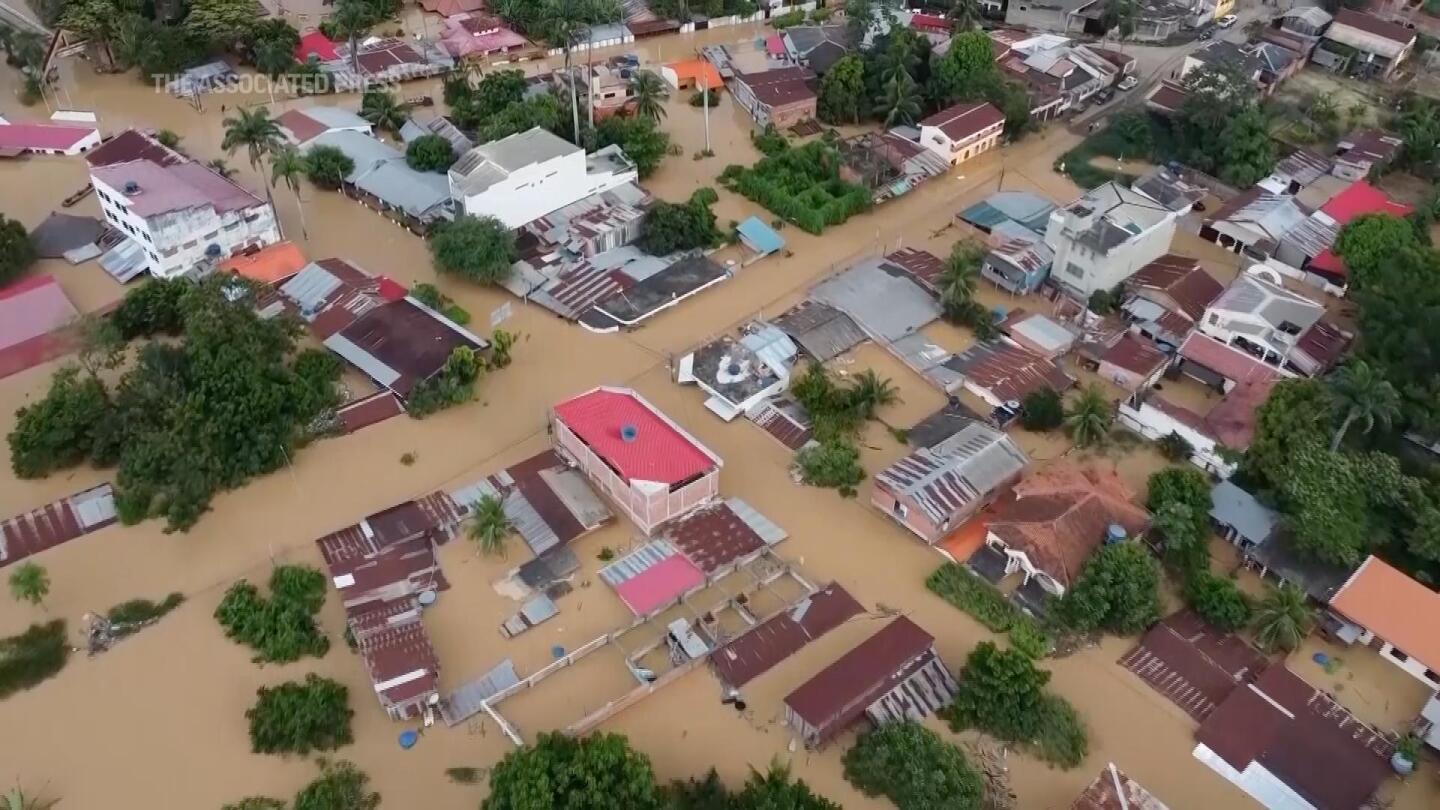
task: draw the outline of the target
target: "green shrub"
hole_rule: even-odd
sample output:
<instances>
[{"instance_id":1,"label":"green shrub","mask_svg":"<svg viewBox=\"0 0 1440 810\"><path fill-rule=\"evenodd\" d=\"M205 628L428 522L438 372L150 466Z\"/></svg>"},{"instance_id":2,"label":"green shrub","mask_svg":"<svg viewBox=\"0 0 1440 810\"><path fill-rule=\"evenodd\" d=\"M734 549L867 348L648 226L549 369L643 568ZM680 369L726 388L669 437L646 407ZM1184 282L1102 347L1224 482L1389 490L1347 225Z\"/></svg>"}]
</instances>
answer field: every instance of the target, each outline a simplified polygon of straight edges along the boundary
<instances>
[{"instance_id":1,"label":"green shrub","mask_svg":"<svg viewBox=\"0 0 1440 810\"><path fill-rule=\"evenodd\" d=\"M1074 767L1082 761L1089 746L1084 724L1071 706L1061 698L1044 690L1051 677L1050 672L1036 668L1032 660L1018 650L1001 650L991 642L982 642L974 647L958 677L959 689L952 704L940 712L952 730L979 729L999 739L1025 747L1041 759L1064 768Z\"/></svg>"},{"instance_id":2,"label":"green shrub","mask_svg":"<svg viewBox=\"0 0 1440 810\"><path fill-rule=\"evenodd\" d=\"M1040 659L1048 655L1052 647L1052 641L1049 636L1044 633L1032 619L1020 613L1016 620L1009 629L1009 636L1013 647L1032 659Z\"/></svg>"},{"instance_id":3,"label":"green shrub","mask_svg":"<svg viewBox=\"0 0 1440 810\"><path fill-rule=\"evenodd\" d=\"M1042 658L1050 652L1053 642L1034 620L1010 602L996 589L961 565L949 561L935 571L926 580L927 588L955 607L969 614L993 632L1008 632L1013 648L1034 659Z\"/></svg>"},{"instance_id":4,"label":"green shrub","mask_svg":"<svg viewBox=\"0 0 1440 810\"><path fill-rule=\"evenodd\" d=\"M978 810L984 791L981 776L967 761L962 751L927 728L913 721L886 724L864 734L843 756L845 779L868 796L885 796L900 810Z\"/></svg>"},{"instance_id":5,"label":"green shrub","mask_svg":"<svg viewBox=\"0 0 1440 810\"><path fill-rule=\"evenodd\" d=\"M471 317L467 310L457 304L451 303L442 310L443 314L457 325L464 326L470 323Z\"/></svg>"},{"instance_id":6,"label":"green shrub","mask_svg":"<svg viewBox=\"0 0 1440 810\"><path fill-rule=\"evenodd\" d=\"M67 637L67 628L65 620L57 619L42 625L34 624L21 634L0 639L0 699L33 687L57 674L66 664L71 650Z\"/></svg>"},{"instance_id":7,"label":"green shrub","mask_svg":"<svg viewBox=\"0 0 1440 810\"><path fill-rule=\"evenodd\" d=\"M184 595L177 592L168 595L158 604L146 599L134 599L119 604L109 609L106 616L112 627L113 634L122 637L133 633L146 623L157 620L181 605L184 601Z\"/></svg>"},{"instance_id":8,"label":"green shrub","mask_svg":"<svg viewBox=\"0 0 1440 810\"><path fill-rule=\"evenodd\" d=\"M805 11L797 10L785 14L776 16L771 19L771 24L773 28L779 30L803 24L806 19Z\"/></svg>"},{"instance_id":9,"label":"green shrub","mask_svg":"<svg viewBox=\"0 0 1440 810\"><path fill-rule=\"evenodd\" d=\"M1059 394L1049 387L1045 387L1030 393L1024 398L1020 415L1021 425L1027 430L1034 432L1042 432L1056 429L1062 425L1064 420L1064 409L1063 402Z\"/></svg>"},{"instance_id":10,"label":"green shrub","mask_svg":"<svg viewBox=\"0 0 1440 810\"><path fill-rule=\"evenodd\" d=\"M257 690L257 703L246 712L253 753L292 753L307 754L312 750L328 751L354 742L350 725L354 712L348 707L348 689L342 684L310 673L303 683L288 682L275 687L262 687Z\"/></svg>"},{"instance_id":11,"label":"green shrub","mask_svg":"<svg viewBox=\"0 0 1440 810\"><path fill-rule=\"evenodd\" d=\"M859 462L859 449L847 438L835 438L801 450L795 458L805 483L814 486L837 488L847 497L853 497L856 487L866 476Z\"/></svg>"},{"instance_id":12,"label":"green shrub","mask_svg":"<svg viewBox=\"0 0 1440 810\"><path fill-rule=\"evenodd\" d=\"M323 657L329 648L329 643L315 622L314 615L323 603L326 583L324 575L304 566L279 566L272 573L270 584L272 595L268 598L261 596L255 586L244 580L234 583L219 603L214 614L229 638L257 650L256 662L288 663L307 655Z\"/></svg>"},{"instance_id":13,"label":"green shrub","mask_svg":"<svg viewBox=\"0 0 1440 810\"><path fill-rule=\"evenodd\" d=\"M1191 575L1185 583L1184 594L1186 602L1202 619L1215 628L1224 632L1236 632L1249 624L1252 608L1248 599L1232 580L1202 570Z\"/></svg>"},{"instance_id":14,"label":"green shrub","mask_svg":"<svg viewBox=\"0 0 1440 810\"><path fill-rule=\"evenodd\" d=\"M1088 752L1088 735L1082 719L1071 705L1063 699L1052 694L1047 694L1041 698L1040 709L1039 733L1033 745L1037 756L1045 761L1063 768L1073 768L1081 764Z\"/></svg>"}]
</instances>

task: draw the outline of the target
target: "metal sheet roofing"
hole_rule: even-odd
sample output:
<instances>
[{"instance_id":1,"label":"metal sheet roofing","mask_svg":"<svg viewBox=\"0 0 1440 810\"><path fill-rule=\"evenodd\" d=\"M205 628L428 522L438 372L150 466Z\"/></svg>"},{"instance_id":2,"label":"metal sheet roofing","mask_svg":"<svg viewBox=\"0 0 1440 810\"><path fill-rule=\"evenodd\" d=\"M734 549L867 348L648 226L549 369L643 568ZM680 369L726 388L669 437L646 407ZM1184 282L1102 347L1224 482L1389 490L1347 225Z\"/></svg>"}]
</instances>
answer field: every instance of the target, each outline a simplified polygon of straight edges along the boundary
<instances>
[{"instance_id":1,"label":"metal sheet roofing","mask_svg":"<svg viewBox=\"0 0 1440 810\"><path fill-rule=\"evenodd\" d=\"M902 679L908 666L931 650L935 638L908 618L900 616L790 693L784 700L787 707L817 731L822 739L842 730L861 716L866 708Z\"/></svg>"},{"instance_id":2,"label":"metal sheet roofing","mask_svg":"<svg viewBox=\"0 0 1440 810\"><path fill-rule=\"evenodd\" d=\"M773 323L789 335L814 358L822 362L832 359L866 340L867 336L850 316L829 305L813 301L806 301L776 319Z\"/></svg>"},{"instance_id":3,"label":"metal sheet roofing","mask_svg":"<svg viewBox=\"0 0 1440 810\"><path fill-rule=\"evenodd\" d=\"M920 286L907 278L887 273L881 266L884 260L880 258L870 258L821 282L811 293L811 298L823 302L847 313L870 335L888 341L894 341L919 330L923 326L939 318L940 310L938 303Z\"/></svg>"},{"instance_id":4,"label":"metal sheet roofing","mask_svg":"<svg viewBox=\"0 0 1440 810\"><path fill-rule=\"evenodd\" d=\"M1013 220L1036 234L1043 234L1047 227L1050 214L1057 207L1053 202L1031 192L1017 191L1001 191L991 195L984 200L962 211L959 216L963 220L988 232L1006 220Z\"/></svg>"},{"instance_id":5,"label":"metal sheet roofing","mask_svg":"<svg viewBox=\"0 0 1440 810\"><path fill-rule=\"evenodd\" d=\"M95 127L78 124L59 124L15 122L0 125L0 149L45 150L67 150L73 148L83 140L94 135L97 131Z\"/></svg>"},{"instance_id":6,"label":"metal sheet roofing","mask_svg":"<svg viewBox=\"0 0 1440 810\"><path fill-rule=\"evenodd\" d=\"M41 273L32 275L0 289L0 350L6 349L64 326L78 318L78 313L55 278L48 274Z\"/></svg>"},{"instance_id":7,"label":"metal sheet roofing","mask_svg":"<svg viewBox=\"0 0 1440 810\"><path fill-rule=\"evenodd\" d=\"M923 448L899 460L876 475L876 482L895 495L911 499L923 510L932 523L939 524L970 506L1019 474L1028 464L1029 459L1007 434L979 422L974 422L932 447Z\"/></svg>"},{"instance_id":8,"label":"metal sheet roofing","mask_svg":"<svg viewBox=\"0 0 1440 810\"><path fill-rule=\"evenodd\" d=\"M1212 488L1210 516L1221 523L1235 528L1243 538L1257 544L1267 542L1279 527L1281 520L1279 513L1263 505L1252 495L1226 479Z\"/></svg>"},{"instance_id":9,"label":"metal sheet roofing","mask_svg":"<svg viewBox=\"0 0 1440 810\"><path fill-rule=\"evenodd\" d=\"M798 601L786 610L746 631L714 651L709 661L723 683L738 689L768 671L813 641L864 612L864 608L840 584L832 583L824 588Z\"/></svg>"},{"instance_id":10,"label":"metal sheet roofing","mask_svg":"<svg viewBox=\"0 0 1440 810\"><path fill-rule=\"evenodd\" d=\"M669 485L678 484L720 466L720 461L711 451L677 426L631 389L600 387L554 406L555 415L597 454L629 481L651 481ZM633 429L633 435L626 435L628 429Z\"/></svg>"},{"instance_id":11,"label":"metal sheet roofing","mask_svg":"<svg viewBox=\"0 0 1440 810\"><path fill-rule=\"evenodd\" d=\"M785 246L785 240L778 232L755 216L751 216L739 224L736 229L741 239L745 242L746 246L763 255L777 252Z\"/></svg>"}]
</instances>

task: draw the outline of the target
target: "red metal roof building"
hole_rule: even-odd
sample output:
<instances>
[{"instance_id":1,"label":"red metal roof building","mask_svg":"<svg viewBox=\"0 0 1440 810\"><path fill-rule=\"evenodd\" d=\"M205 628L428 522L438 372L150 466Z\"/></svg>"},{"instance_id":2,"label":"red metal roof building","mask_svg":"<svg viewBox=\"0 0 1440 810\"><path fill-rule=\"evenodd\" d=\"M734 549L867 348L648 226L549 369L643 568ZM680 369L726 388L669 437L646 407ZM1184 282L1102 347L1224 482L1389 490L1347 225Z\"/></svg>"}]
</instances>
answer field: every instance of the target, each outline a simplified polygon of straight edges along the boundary
<instances>
[{"instance_id":1,"label":"red metal roof building","mask_svg":"<svg viewBox=\"0 0 1440 810\"><path fill-rule=\"evenodd\" d=\"M662 523L682 516L717 497L721 459L631 389L602 386L554 406L551 416L552 433L557 450L570 459L648 535Z\"/></svg>"},{"instance_id":2,"label":"red metal roof building","mask_svg":"<svg viewBox=\"0 0 1440 810\"><path fill-rule=\"evenodd\" d=\"M304 63L310 61L312 55L318 62L328 62L337 60L339 56L334 43L319 30L308 32L301 36L299 43L295 48L294 55L297 61Z\"/></svg>"},{"instance_id":3,"label":"red metal roof building","mask_svg":"<svg viewBox=\"0 0 1440 810\"><path fill-rule=\"evenodd\" d=\"M0 521L0 569L20 560L112 524L117 519L112 488L108 483L93 488Z\"/></svg>"},{"instance_id":4,"label":"red metal roof building","mask_svg":"<svg viewBox=\"0 0 1440 810\"><path fill-rule=\"evenodd\" d=\"M1359 808L1391 773L1388 759L1394 747L1383 734L1366 726L1324 692L1307 683L1281 664L1269 667L1255 683L1235 689L1199 728L1193 756L1267 807Z\"/></svg>"},{"instance_id":5,"label":"red metal roof building","mask_svg":"<svg viewBox=\"0 0 1440 810\"><path fill-rule=\"evenodd\" d=\"M55 278L48 274L40 273L28 276L0 289L0 354L19 347L31 340L45 335L68 324L78 318L78 313Z\"/></svg>"},{"instance_id":6,"label":"red metal roof building","mask_svg":"<svg viewBox=\"0 0 1440 810\"><path fill-rule=\"evenodd\" d=\"M986 102L963 102L933 114L919 123L921 144L953 165L957 164L983 153L996 146L1003 131L1005 116L998 108Z\"/></svg>"},{"instance_id":7,"label":"red metal roof building","mask_svg":"<svg viewBox=\"0 0 1440 810\"><path fill-rule=\"evenodd\" d=\"M73 156L87 151L100 143L99 131L94 126L72 123L39 123L29 122L7 123L0 117L0 154L11 156L26 153L34 153Z\"/></svg>"},{"instance_id":8,"label":"red metal roof building","mask_svg":"<svg viewBox=\"0 0 1440 810\"><path fill-rule=\"evenodd\" d=\"M1180 347L1179 354L1185 360L1181 368L1206 384L1219 385L1228 392L1236 384L1269 380L1281 375L1277 369L1241 350L1223 343L1198 331L1192 333Z\"/></svg>"},{"instance_id":9,"label":"red metal roof building","mask_svg":"<svg viewBox=\"0 0 1440 810\"><path fill-rule=\"evenodd\" d=\"M1354 219L1365 214L1383 214L1398 218L1408 217L1415 209L1411 206L1393 201L1384 192L1361 179L1352 184L1320 207L1319 211L1334 221L1338 231ZM1310 261L1306 269L1324 276L1343 285L1348 274L1343 260L1329 248Z\"/></svg>"},{"instance_id":10,"label":"red metal roof building","mask_svg":"<svg viewBox=\"0 0 1440 810\"><path fill-rule=\"evenodd\" d=\"M1075 801L1068 810L1169 810L1168 806L1158 799L1139 783L1110 763Z\"/></svg>"},{"instance_id":11,"label":"red metal roof building","mask_svg":"<svg viewBox=\"0 0 1440 810\"><path fill-rule=\"evenodd\" d=\"M908 618L900 616L785 697L787 722L810 748L820 748L867 714L876 725L931 713L950 703L956 690L955 683L934 650L934 638Z\"/></svg>"},{"instance_id":12,"label":"red metal roof building","mask_svg":"<svg viewBox=\"0 0 1440 810\"><path fill-rule=\"evenodd\" d=\"M776 666L813 641L864 612L864 607L839 584L832 583L782 612L759 624L716 649L708 660L724 686L738 689Z\"/></svg>"}]
</instances>

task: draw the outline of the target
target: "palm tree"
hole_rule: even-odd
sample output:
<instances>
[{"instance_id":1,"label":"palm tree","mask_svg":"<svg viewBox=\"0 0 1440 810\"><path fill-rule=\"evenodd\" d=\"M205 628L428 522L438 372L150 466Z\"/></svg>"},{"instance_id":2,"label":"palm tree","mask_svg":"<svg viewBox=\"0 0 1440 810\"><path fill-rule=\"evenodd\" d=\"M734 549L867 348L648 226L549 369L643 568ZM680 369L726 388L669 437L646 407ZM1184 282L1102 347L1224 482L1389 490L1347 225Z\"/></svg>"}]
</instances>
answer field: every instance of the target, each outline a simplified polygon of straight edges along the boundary
<instances>
[{"instance_id":1,"label":"palm tree","mask_svg":"<svg viewBox=\"0 0 1440 810\"><path fill-rule=\"evenodd\" d=\"M1113 410L1103 391L1096 385L1091 385L1082 391L1065 412L1065 424L1077 446L1082 448L1103 442L1108 435L1113 419Z\"/></svg>"},{"instance_id":2,"label":"palm tree","mask_svg":"<svg viewBox=\"0 0 1440 810\"><path fill-rule=\"evenodd\" d=\"M16 787L10 789L3 797L4 801L0 806L0 810L49 810L59 803L58 799L45 799L34 796L27 796L22 789Z\"/></svg>"},{"instance_id":3,"label":"palm tree","mask_svg":"<svg viewBox=\"0 0 1440 810\"><path fill-rule=\"evenodd\" d=\"M1335 407L1344 413L1343 419L1332 439L1331 451L1337 450L1351 426L1358 421L1362 424L1364 433L1370 433L1377 421L1387 428L1399 414L1400 406L1399 396L1392 384L1377 373L1364 360L1357 360L1338 370L1329 380Z\"/></svg>"},{"instance_id":4,"label":"palm tree","mask_svg":"<svg viewBox=\"0 0 1440 810\"><path fill-rule=\"evenodd\" d=\"M231 156L242 147L246 149L251 167L258 172L263 157L280 147L283 139L279 125L269 115L268 108L261 106L251 110L237 109L237 116L224 118L225 133L221 146Z\"/></svg>"},{"instance_id":5,"label":"palm tree","mask_svg":"<svg viewBox=\"0 0 1440 810\"><path fill-rule=\"evenodd\" d=\"M375 16L370 4L364 0L339 0L330 19L338 35L348 41L351 58L351 68L355 74L359 75L358 56L359 41L376 22Z\"/></svg>"},{"instance_id":6,"label":"palm tree","mask_svg":"<svg viewBox=\"0 0 1440 810\"><path fill-rule=\"evenodd\" d=\"M504 555L504 541L513 530L513 526L504 511L502 502L494 496L485 495L472 505L473 516L468 528L468 536L476 545L478 552L487 556Z\"/></svg>"},{"instance_id":7,"label":"palm tree","mask_svg":"<svg viewBox=\"0 0 1440 810\"><path fill-rule=\"evenodd\" d=\"M902 73L913 77L913 70L919 65L920 57L916 50L916 40L904 29L897 29L891 36L882 59L884 65L881 75L882 81L888 82Z\"/></svg>"},{"instance_id":8,"label":"palm tree","mask_svg":"<svg viewBox=\"0 0 1440 810\"><path fill-rule=\"evenodd\" d=\"M889 128L897 124L912 124L918 119L921 109L920 95L918 86L908 73L900 72L893 76L887 83L879 101L882 110L886 111L884 127Z\"/></svg>"},{"instance_id":9,"label":"palm tree","mask_svg":"<svg viewBox=\"0 0 1440 810\"><path fill-rule=\"evenodd\" d=\"M959 312L972 305L977 285L980 263L984 255L984 249L975 243L968 240L962 240L954 245L942 271L937 280L941 303L947 312Z\"/></svg>"},{"instance_id":10,"label":"palm tree","mask_svg":"<svg viewBox=\"0 0 1440 810\"><path fill-rule=\"evenodd\" d=\"M28 602L34 605L39 605L49 593L50 581L47 573L44 568L34 562L27 562L16 568L9 578L9 584L12 595L17 601Z\"/></svg>"},{"instance_id":11,"label":"palm tree","mask_svg":"<svg viewBox=\"0 0 1440 810\"><path fill-rule=\"evenodd\" d=\"M850 396L855 406L866 419L873 418L878 408L891 405L899 401L899 393L889 378L880 378L874 370L867 369L856 376Z\"/></svg>"},{"instance_id":12,"label":"palm tree","mask_svg":"<svg viewBox=\"0 0 1440 810\"><path fill-rule=\"evenodd\" d=\"M954 22L955 29L962 30L968 30L976 27L979 23L981 16L981 11L977 0L953 0L946 15Z\"/></svg>"},{"instance_id":13,"label":"palm tree","mask_svg":"<svg viewBox=\"0 0 1440 810\"><path fill-rule=\"evenodd\" d=\"M381 90L364 92L360 112L361 116L379 129L385 129L397 134L409 119L409 106L400 102L392 93Z\"/></svg>"},{"instance_id":14,"label":"palm tree","mask_svg":"<svg viewBox=\"0 0 1440 810\"><path fill-rule=\"evenodd\" d=\"M1253 621L1257 642L1267 651L1282 650L1289 651L1295 649L1310 631L1314 619L1313 614L1307 603L1305 593L1297 587L1288 583L1270 590L1256 608Z\"/></svg>"},{"instance_id":15,"label":"palm tree","mask_svg":"<svg viewBox=\"0 0 1440 810\"><path fill-rule=\"evenodd\" d=\"M667 114L663 103L669 98L668 89L658 75L651 71L643 70L636 72L629 84L629 89L635 104L635 115L657 122Z\"/></svg>"},{"instance_id":16,"label":"palm tree","mask_svg":"<svg viewBox=\"0 0 1440 810\"><path fill-rule=\"evenodd\" d=\"M578 92L572 64L572 51L574 43L583 35L588 35L589 27L586 21L592 10L590 0L544 0L544 12L541 17L549 22L551 45L558 43L563 50L565 74L568 80L572 105L572 122L574 139L579 142L581 133L578 110Z\"/></svg>"},{"instance_id":17,"label":"palm tree","mask_svg":"<svg viewBox=\"0 0 1440 810\"><path fill-rule=\"evenodd\" d=\"M296 197L301 221L303 238L308 242L308 231L305 219L303 199L301 198L299 181L306 173L306 162L303 156L293 147L287 145L271 153L271 181L277 183L283 181Z\"/></svg>"}]
</instances>

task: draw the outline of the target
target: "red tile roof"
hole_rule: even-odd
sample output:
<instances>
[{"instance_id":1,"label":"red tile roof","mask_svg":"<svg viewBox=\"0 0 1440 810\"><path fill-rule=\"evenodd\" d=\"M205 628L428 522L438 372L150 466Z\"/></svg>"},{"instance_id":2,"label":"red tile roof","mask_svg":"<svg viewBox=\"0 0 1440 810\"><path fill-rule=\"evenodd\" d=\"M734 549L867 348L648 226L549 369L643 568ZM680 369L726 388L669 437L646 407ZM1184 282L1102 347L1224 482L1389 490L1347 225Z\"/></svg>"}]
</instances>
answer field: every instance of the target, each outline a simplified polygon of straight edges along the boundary
<instances>
[{"instance_id":1,"label":"red tile roof","mask_svg":"<svg viewBox=\"0 0 1440 810\"><path fill-rule=\"evenodd\" d=\"M1204 425L1220 444L1232 450L1243 450L1248 448L1254 436L1260 406L1264 404L1278 380L1278 376L1271 376L1257 380L1238 383L1204 418Z\"/></svg>"},{"instance_id":2,"label":"red tile roof","mask_svg":"<svg viewBox=\"0 0 1440 810\"><path fill-rule=\"evenodd\" d=\"M808 725L818 730L818 737L822 742L850 725L872 704L902 680L910 665L933 648L934 638L908 618L900 616L785 697L785 704Z\"/></svg>"},{"instance_id":3,"label":"red tile roof","mask_svg":"<svg viewBox=\"0 0 1440 810\"><path fill-rule=\"evenodd\" d=\"M1190 334L1178 352L1182 357L1234 382L1255 382L1272 379L1278 376L1277 370L1242 350L1227 345L1198 331Z\"/></svg>"},{"instance_id":4,"label":"red tile roof","mask_svg":"<svg viewBox=\"0 0 1440 810\"><path fill-rule=\"evenodd\" d=\"M160 143L157 139L146 133L131 129L120 133L107 140L86 154L87 163L92 167L99 167L139 160L149 161L164 166L169 166L187 162L184 156Z\"/></svg>"},{"instance_id":5,"label":"red tile roof","mask_svg":"<svg viewBox=\"0 0 1440 810\"><path fill-rule=\"evenodd\" d=\"M67 150L76 146L80 141L96 132L96 127L76 124L12 123L0 125L0 149L43 150Z\"/></svg>"},{"instance_id":6,"label":"red tile roof","mask_svg":"<svg viewBox=\"0 0 1440 810\"><path fill-rule=\"evenodd\" d=\"M964 141L1004 122L1005 116L1000 110L987 102L962 102L933 114L920 122L921 127L937 127L952 141Z\"/></svg>"},{"instance_id":7,"label":"red tile roof","mask_svg":"<svg viewBox=\"0 0 1440 810\"><path fill-rule=\"evenodd\" d=\"M1235 689L1198 730L1195 738L1235 769L1242 772L1253 762L1259 764L1314 806L1328 808L1359 808L1391 773L1387 759L1390 746L1329 697L1280 664L1269 667L1255 684Z\"/></svg>"},{"instance_id":8,"label":"red tile roof","mask_svg":"<svg viewBox=\"0 0 1440 810\"><path fill-rule=\"evenodd\" d=\"M221 269L264 284L273 284L293 276L306 266L307 261L299 248L292 242L286 241L269 246L251 254L239 254L221 263Z\"/></svg>"},{"instance_id":9,"label":"red tile roof","mask_svg":"<svg viewBox=\"0 0 1440 810\"><path fill-rule=\"evenodd\" d=\"M1133 502L1133 494L1114 471L1107 472L1060 462L1037 471L1016 485L1009 496L995 507L995 516L988 525L988 530L1014 549L1025 552L1033 565L1063 585L1069 585L1078 574L1091 553L1101 545L1111 524L1120 524L1132 536L1138 535L1148 524L1148 514Z\"/></svg>"},{"instance_id":10,"label":"red tile roof","mask_svg":"<svg viewBox=\"0 0 1440 810\"><path fill-rule=\"evenodd\" d=\"M325 62L340 59L335 44L319 30L309 32L301 36L299 44L295 47L294 56L298 62L307 62L312 54L320 61Z\"/></svg>"},{"instance_id":11,"label":"red tile roof","mask_svg":"<svg viewBox=\"0 0 1440 810\"><path fill-rule=\"evenodd\" d=\"M672 485L681 483L719 467L718 459L706 448L687 435L632 390L600 387L557 405L553 410L562 422L625 479L631 481L651 481ZM635 436L627 440L621 433L627 426L635 429Z\"/></svg>"},{"instance_id":12,"label":"red tile roof","mask_svg":"<svg viewBox=\"0 0 1440 810\"><path fill-rule=\"evenodd\" d=\"M814 90L809 85L815 74L799 66L773 69L757 73L737 73L737 79L748 87L758 101L770 107L783 106L808 100L813 101L816 97Z\"/></svg>"},{"instance_id":13,"label":"red tile roof","mask_svg":"<svg viewBox=\"0 0 1440 810\"><path fill-rule=\"evenodd\" d=\"M45 273L36 273L0 289L0 349L6 349L65 326L80 316L54 277Z\"/></svg>"},{"instance_id":14,"label":"red tile roof","mask_svg":"<svg viewBox=\"0 0 1440 810\"><path fill-rule=\"evenodd\" d=\"M1126 284L1133 288L1149 288L1166 294L1193 323L1199 321L1207 308L1224 291L1224 287L1201 267L1198 260L1174 254L1168 254L1144 266L1131 277Z\"/></svg>"},{"instance_id":15,"label":"red tile roof","mask_svg":"<svg viewBox=\"0 0 1440 810\"><path fill-rule=\"evenodd\" d=\"M813 641L864 612L864 607L839 584L833 582L795 605L738 636L713 652L709 660L723 684L736 688L741 687L780 663Z\"/></svg>"}]
</instances>

